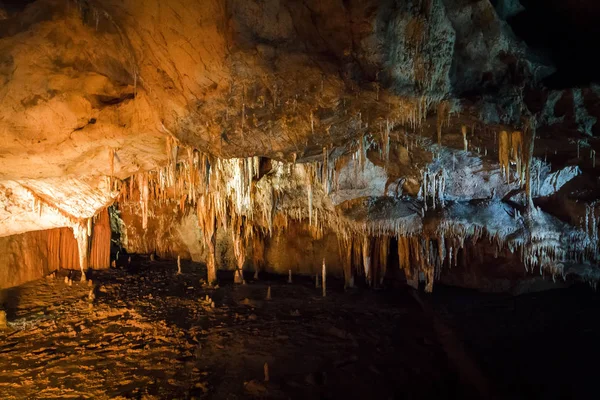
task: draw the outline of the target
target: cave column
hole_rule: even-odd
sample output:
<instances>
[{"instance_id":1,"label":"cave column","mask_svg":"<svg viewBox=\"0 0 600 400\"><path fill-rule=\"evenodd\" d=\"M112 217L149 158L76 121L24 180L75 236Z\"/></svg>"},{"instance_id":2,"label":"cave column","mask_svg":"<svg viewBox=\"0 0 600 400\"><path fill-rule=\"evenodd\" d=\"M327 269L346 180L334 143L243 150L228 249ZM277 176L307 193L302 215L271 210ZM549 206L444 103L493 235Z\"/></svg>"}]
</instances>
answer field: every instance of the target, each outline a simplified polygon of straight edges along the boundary
<instances>
[{"instance_id":1,"label":"cave column","mask_svg":"<svg viewBox=\"0 0 600 400\"><path fill-rule=\"evenodd\" d=\"M362 246L363 266L365 275L365 279L367 283L371 286L372 282L371 281L371 244L371 240L368 236L364 236Z\"/></svg>"},{"instance_id":2,"label":"cave column","mask_svg":"<svg viewBox=\"0 0 600 400\"><path fill-rule=\"evenodd\" d=\"M81 281L86 281L86 276L85 272L88 267L88 252L89 236L91 233L91 219L89 219L87 225L82 222L76 224L72 227L74 236L77 242L78 251L79 255L79 264L82 275L81 277Z\"/></svg>"},{"instance_id":3,"label":"cave column","mask_svg":"<svg viewBox=\"0 0 600 400\"><path fill-rule=\"evenodd\" d=\"M233 227L233 235L234 253L236 261L236 269L234 273L234 282L239 284L244 283L243 272L243 268L245 261L245 247L244 242L241 235L235 233L236 229Z\"/></svg>"},{"instance_id":4,"label":"cave column","mask_svg":"<svg viewBox=\"0 0 600 400\"><path fill-rule=\"evenodd\" d=\"M535 209L532 196L531 168L533 157L534 147L536 132L536 122L535 117L530 117L527 122L526 131L526 164L527 162L525 173L525 187L527 207L527 212L531 213Z\"/></svg>"}]
</instances>

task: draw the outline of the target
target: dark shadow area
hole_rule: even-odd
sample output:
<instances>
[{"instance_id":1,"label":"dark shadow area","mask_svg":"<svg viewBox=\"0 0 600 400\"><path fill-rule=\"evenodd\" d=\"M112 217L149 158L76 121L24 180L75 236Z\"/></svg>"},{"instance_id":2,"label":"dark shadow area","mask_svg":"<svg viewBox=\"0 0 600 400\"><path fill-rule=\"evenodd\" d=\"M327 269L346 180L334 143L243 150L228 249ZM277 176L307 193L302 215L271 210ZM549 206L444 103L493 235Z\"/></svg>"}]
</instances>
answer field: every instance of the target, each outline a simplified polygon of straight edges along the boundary
<instances>
[{"instance_id":1,"label":"dark shadow area","mask_svg":"<svg viewBox=\"0 0 600 400\"><path fill-rule=\"evenodd\" d=\"M501 294L496 295L486 294L438 285L430 299L439 315L443 317L452 329L460 338L485 375L489 377L505 398L516 399L584 399L596 392L595 364L600 356L600 342L596 339L600 333L600 295L585 285L575 286L568 289L547 291L516 296Z\"/></svg>"},{"instance_id":2,"label":"dark shadow area","mask_svg":"<svg viewBox=\"0 0 600 400\"><path fill-rule=\"evenodd\" d=\"M0 289L0 310L5 310L6 314L8 320L14 319L19 305L21 286L11 287L13 288Z\"/></svg>"},{"instance_id":3,"label":"dark shadow area","mask_svg":"<svg viewBox=\"0 0 600 400\"><path fill-rule=\"evenodd\" d=\"M2 8L6 10L9 14L22 11L30 4L36 1L34 0L1 0L0 3L0 8Z\"/></svg>"},{"instance_id":4,"label":"dark shadow area","mask_svg":"<svg viewBox=\"0 0 600 400\"><path fill-rule=\"evenodd\" d=\"M558 70L544 81L545 85L552 89L561 89L587 85L591 82L600 81L600 72L597 55L600 49L600 22L600 2L593 0L519 0L526 9L507 20L517 36L521 38L533 49L548 55Z\"/></svg>"},{"instance_id":5,"label":"dark shadow area","mask_svg":"<svg viewBox=\"0 0 600 400\"><path fill-rule=\"evenodd\" d=\"M356 398L409 399L544 399L583 398L595 390L593 362L600 356L600 319L600 296L586 286L523 295L489 294L437 285L431 296L388 281L378 290L362 288L344 290L343 279L328 276L327 297L323 297L312 276L294 275L290 284L285 276L261 273L258 282L252 278L252 271L245 271L246 285L233 285L233 271L219 271L219 287L210 288L202 284L207 272L204 265L182 260L180 275L175 261L132 255L121 259L117 269L89 271L96 298L88 299L89 283L65 284L61 278L32 282L10 291L10 298L21 300L17 317L30 322L7 334L0 332L0 370L24 375L39 374L52 378L40 390L51 387L89 393L128 397L189 398L345 399ZM80 369L85 364L87 380L55 372ZM270 382L263 382L265 362L270 368ZM0 382L11 382L13 375L0 375ZM271 286L271 301L265 298Z\"/></svg>"}]
</instances>

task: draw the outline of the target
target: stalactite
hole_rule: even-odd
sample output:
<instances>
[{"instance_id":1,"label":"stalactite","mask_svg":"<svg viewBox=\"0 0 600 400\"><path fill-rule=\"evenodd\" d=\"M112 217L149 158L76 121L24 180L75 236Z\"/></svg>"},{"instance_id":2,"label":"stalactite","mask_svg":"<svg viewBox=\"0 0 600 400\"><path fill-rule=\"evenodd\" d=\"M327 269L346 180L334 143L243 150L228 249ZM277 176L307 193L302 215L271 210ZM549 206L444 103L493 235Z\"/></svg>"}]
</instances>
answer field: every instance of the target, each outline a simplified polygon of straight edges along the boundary
<instances>
[{"instance_id":1,"label":"stalactite","mask_svg":"<svg viewBox=\"0 0 600 400\"><path fill-rule=\"evenodd\" d=\"M140 196L139 200L142 216L142 225L144 230L147 229L148 219L148 208L149 196L148 177L148 173L141 173L137 175L137 177Z\"/></svg>"},{"instance_id":2,"label":"stalactite","mask_svg":"<svg viewBox=\"0 0 600 400\"><path fill-rule=\"evenodd\" d=\"M437 113L436 127L437 135L437 144L441 146L442 138L442 128L443 124L449 115L449 104L447 101L443 101L438 104Z\"/></svg>"},{"instance_id":3,"label":"stalactite","mask_svg":"<svg viewBox=\"0 0 600 400\"><path fill-rule=\"evenodd\" d=\"M365 236L363 239L362 247L363 267L366 281L370 285L372 284L371 279L371 259L370 242L370 238Z\"/></svg>"},{"instance_id":4,"label":"stalactite","mask_svg":"<svg viewBox=\"0 0 600 400\"><path fill-rule=\"evenodd\" d=\"M526 168L525 175L525 188L527 203L527 208L528 212L533 212L535 208L533 202L532 193L531 172L531 168L533 157L534 146L536 133L536 120L532 117L528 119L526 128L525 133L526 131L525 154L526 156L524 168Z\"/></svg>"},{"instance_id":5,"label":"stalactite","mask_svg":"<svg viewBox=\"0 0 600 400\"><path fill-rule=\"evenodd\" d=\"M390 239L386 236L380 238L379 255L379 269L378 273L379 277L379 284L382 285L387 271L387 266L389 251Z\"/></svg>"},{"instance_id":6,"label":"stalactite","mask_svg":"<svg viewBox=\"0 0 600 400\"><path fill-rule=\"evenodd\" d=\"M326 288L327 274L326 267L325 258L323 258L322 269L322 297L326 297Z\"/></svg>"},{"instance_id":7,"label":"stalactite","mask_svg":"<svg viewBox=\"0 0 600 400\"><path fill-rule=\"evenodd\" d=\"M521 131L513 131L511 135L510 142L510 157L513 162L515 162L519 181L522 182L525 180L523 175L524 169L522 165L523 153L523 136Z\"/></svg>"},{"instance_id":8,"label":"stalactite","mask_svg":"<svg viewBox=\"0 0 600 400\"><path fill-rule=\"evenodd\" d=\"M309 174L307 174L307 180L306 185L307 183L308 203L309 224L310 225L312 226L313 217L313 191L312 182Z\"/></svg>"},{"instance_id":9,"label":"stalactite","mask_svg":"<svg viewBox=\"0 0 600 400\"><path fill-rule=\"evenodd\" d=\"M365 139L364 135L359 138L359 166L361 171L363 171L366 163L367 155L366 153L367 151L365 144Z\"/></svg>"},{"instance_id":10,"label":"stalactite","mask_svg":"<svg viewBox=\"0 0 600 400\"><path fill-rule=\"evenodd\" d=\"M506 180L510 183L510 138L507 131L501 131L499 141L499 160L502 172Z\"/></svg>"},{"instance_id":11,"label":"stalactite","mask_svg":"<svg viewBox=\"0 0 600 400\"><path fill-rule=\"evenodd\" d=\"M345 289L354 287L354 277L352 271L352 240L349 238L338 234L338 242L339 254L342 265L344 277L344 285Z\"/></svg>"},{"instance_id":12,"label":"stalactite","mask_svg":"<svg viewBox=\"0 0 600 400\"><path fill-rule=\"evenodd\" d=\"M390 136L391 126L389 120L386 119L386 125L383 134L382 142L383 156L385 162L386 168L389 161L390 153Z\"/></svg>"}]
</instances>

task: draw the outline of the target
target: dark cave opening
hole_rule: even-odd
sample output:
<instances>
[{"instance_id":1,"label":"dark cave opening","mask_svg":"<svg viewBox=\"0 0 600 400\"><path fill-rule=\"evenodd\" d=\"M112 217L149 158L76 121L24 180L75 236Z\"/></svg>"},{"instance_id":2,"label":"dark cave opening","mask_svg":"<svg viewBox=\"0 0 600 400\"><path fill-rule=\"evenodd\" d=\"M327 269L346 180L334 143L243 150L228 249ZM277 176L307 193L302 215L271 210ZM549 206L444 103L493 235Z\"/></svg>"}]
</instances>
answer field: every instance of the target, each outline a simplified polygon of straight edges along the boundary
<instances>
[{"instance_id":1,"label":"dark cave opening","mask_svg":"<svg viewBox=\"0 0 600 400\"><path fill-rule=\"evenodd\" d=\"M517 36L523 39L528 46L545 54L551 59L556 68L556 72L544 80L544 84L551 89L562 89L579 86L583 86L600 80L600 69L597 65L597 54L600 49L600 43L597 39L600 35L600 3L593 0L560 1L556 0L521 0L524 10L508 18L508 22ZM497 6L500 0L492 1Z\"/></svg>"}]
</instances>

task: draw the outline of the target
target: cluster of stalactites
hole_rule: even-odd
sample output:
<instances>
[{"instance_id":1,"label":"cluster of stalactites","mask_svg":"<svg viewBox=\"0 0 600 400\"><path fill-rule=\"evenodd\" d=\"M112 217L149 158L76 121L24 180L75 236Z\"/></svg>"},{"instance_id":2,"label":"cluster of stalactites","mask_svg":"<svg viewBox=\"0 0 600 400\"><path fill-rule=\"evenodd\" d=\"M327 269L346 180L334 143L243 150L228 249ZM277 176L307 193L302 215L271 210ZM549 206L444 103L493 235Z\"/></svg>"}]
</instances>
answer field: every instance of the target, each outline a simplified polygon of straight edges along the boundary
<instances>
[{"instance_id":1,"label":"cluster of stalactites","mask_svg":"<svg viewBox=\"0 0 600 400\"><path fill-rule=\"evenodd\" d=\"M270 235L273 231L275 218L279 211L277 205L284 189L272 183L257 185L260 168L260 157L225 159L214 159L195 150L182 146L170 136L167 142L168 165L155 171L140 172L121 184L118 201L129 206L135 205L141 214L143 228L146 229L154 206L177 203L182 214L194 208L206 243L214 237L217 227L232 231L234 242L240 242L239 237L246 243L251 234L253 224L262 227ZM288 179L304 177L305 184L301 188L307 192L307 203L296 208L288 208L282 213L286 224L288 219L309 221L309 228L315 238L320 238L328 225L328 212L322 209L320 198L331 191L337 184L337 177L342 164L335 160L330 160L328 150L324 146L322 161L302 164L284 164L273 161L277 168L286 169ZM314 193L319 197L319 207L314 207ZM238 253L243 258L241 249Z\"/></svg>"},{"instance_id":2,"label":"cluster of stalactites","mask_svg":"<svg viewBox=\"0 0 600 400\"><path fill-rule=\"evenodd\" d=\"M420 192L420 197L423 201L423 207L424 211L428 211L428 206L435 210L437 205L444 207L445 203L445 197L444 195L446 187L446 175L444 169L441 169L437 171L430 171L428 170L422 171L422 181Z\"/></svg>"},{"instance_id":3,"label":"cluster of stalactites","mask_svg":"<svg viewBox=\"0 0 600 400\"><path fill-rule=\"evenodd\" d=\"M460 224L457 225L443 225L440 230L447 237L454 237L459 244L459 248L464 248L464 243L467 238L475 245L481 238L487 238L488 242L494 246L495 258L502 251L507 250L518 255L525 268L526 272L533 273L537 268L542 276L544 272L549 273L554 277L560 276L564 277L564 263L570 262L577 263L586 263L597 260L597 256L589 246L589 242L585 240L586 233L574 230L566 245L562 234L557 232L531 231L528 235L510 240L502 233L490 234L485 227L473 225L468 227ZM523 229L524 233L530 229Z\"/></svg>"},{"instance_id":4,"label":"cluster of stalactites","mask_svg":"<svg viewBox=\"0 0 600 400\"><path fill-rule=\"evenodd\" d=\"M426 292L432 292L435 279L439 279L443 265L447 263L449 267L457 263L458 255L458 250L464 246L464 241L454 239L446 240L443 235L432 239L420 236L397 236L397 247L398 265L405 275L408 283L417 288L420 281L424 281ZM344 264L343 268L346 286L352 286L354 282L354 276L361 276L369 286L380 286L387 274L390 261L390 245L392 237L383 235L377 237L361 236L345 237L337 236L340 249L340 259Z\"/></svg>"},{"instance_id":5,"label":"cluster of stalactites","mask_svg":"<svg viewBox=\"0 0 600 400\"><path fill-rule=\"evenodd\" d=\"M340 259L344 264L344 274L347 286L353 284L355 276L362 276L369 285L375 286L380 285L388 270L390 239L395 237L397 241L398 266L405 274L408 284L417 288L420 282L424 283L426 292L431 292L435 281L439 279L443 268L451 268L458 264L459 252L462 252L462 261L466 260L466 241L474 246L486 246L480 241L485 240L489 242L496 258L504 251L518 255L528 273L532 273L538 270L540 274L550 274L554 280L558 276L565 278L564 263L570 262L579 263L588 263L597 259L596 248L585 237L597 243L597 226L599 219L595 217L593 206L589 206L585 223L590 232L575 232L570 245L566 246L560 233L531 234L528 238L508 240L502 233L490 234L485 227L475 225L469 226L458 224L442 225L434 236L429 236L422 233L405 235L401 234L394 235L392 231L371 236L365 236L358 232L351 233L337 232L340 251Z\"/></svg>"},{"instance_id":6,"label":"cluster of stalactites","mask_svg":"<svg viewBox=\"0 0 600 400\"><path fill-rule=\"evenodd\" d=\"M390 238L386 236L372 238L367 236L343 237L338 235L338 240L340 252L340 258L343 263L344 278L346 287L353 287L355 275L363 277L366 283L373 287L381 286L386 275L389 256Z\"/></svg>"},{"instance_id":7,"label":"cluster of stalactites","mask_svg":"<svg viewBox=\"0 0 600 400\"><path fill-rule=\"evenodd\" d=\"M408 284L416 288L418 287L419 281L423 280L425 284L425 292L432 292L434 281L440 277L443 265L447 261L449 267L451 267L453 262L456 266L458 255L458 250L462 247L463 243L455 239L446 241L444 236L440 235L437 239L432 239L422 236L398 237L398 248L399 266L404 271Z\"/></svg>"}]
</instances>

